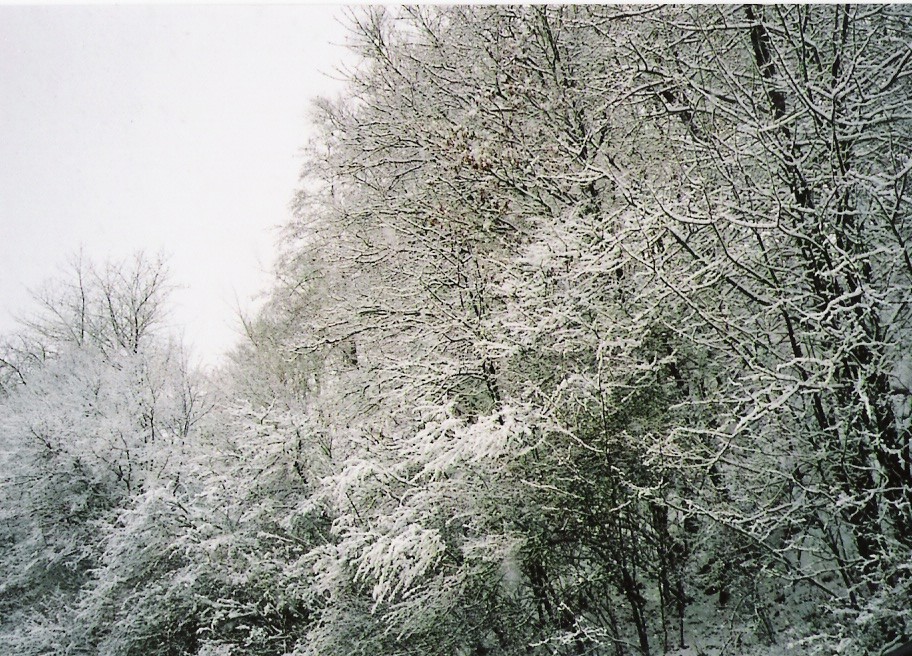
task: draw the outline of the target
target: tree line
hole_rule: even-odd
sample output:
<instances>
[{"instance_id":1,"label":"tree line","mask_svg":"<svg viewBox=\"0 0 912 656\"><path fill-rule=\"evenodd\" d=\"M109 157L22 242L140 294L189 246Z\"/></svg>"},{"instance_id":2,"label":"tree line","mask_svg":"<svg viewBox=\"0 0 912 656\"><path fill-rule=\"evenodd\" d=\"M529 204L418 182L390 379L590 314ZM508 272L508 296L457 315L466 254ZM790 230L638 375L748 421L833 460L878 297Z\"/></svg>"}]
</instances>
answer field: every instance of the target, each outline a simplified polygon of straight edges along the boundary
<instances>
[{"instance_id":1,"label":"tree line","mask_svg":"<svg viewBox=\"0 0 912 656\"><path fill-rule=\"evenodd\" d=\"M342 98L318 101L301 181L267 303L244 323L245 337L218 372L204 377L160 327L168 290L163 265L147 258L101 268L77 261L71 278L39 295L41 310L0 351L0 645L13 654L267 654L651 655L752 653L879 654L912 638L912 339L909 301L912 297L912 113L912 16L906 5L606 6L367 7L351 13L350 46L361 56Z\"/></svg>"}]
</instances>

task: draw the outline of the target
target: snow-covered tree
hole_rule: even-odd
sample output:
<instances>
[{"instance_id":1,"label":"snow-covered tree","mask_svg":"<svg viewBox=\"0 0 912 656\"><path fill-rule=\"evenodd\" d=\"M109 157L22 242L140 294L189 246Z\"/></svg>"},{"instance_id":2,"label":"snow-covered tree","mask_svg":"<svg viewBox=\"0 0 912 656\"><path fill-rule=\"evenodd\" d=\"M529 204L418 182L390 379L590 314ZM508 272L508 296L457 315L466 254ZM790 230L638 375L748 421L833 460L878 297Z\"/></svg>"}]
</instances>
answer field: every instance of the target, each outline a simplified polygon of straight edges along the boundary
<instances>
[{"instance_id":1,"label":"snow-covered tree","mask_svg":"<svg viewBox=\"0 0 912 656\"><path fill-rule=\"evenodd\" d=\"M139 256L131 262L99 269L78 261L73 278L51 286L40 296L41 314L27 323L15 344L27 346L13 349L4 360L16 371L17 383L0 399L0 433L2 440L3 547L0 553L3 613L1 641L9 653L56 653L66 649L77 628L73 614L78 595L94 585L106 548L104 535L119 523L119 515L152 489L178 485L180 464L194 425L206 409L201 392L189 371L180 348L155 334L164 305L164 270L161 264Z\"/></svg>"},{"instance_id":2,"label":"snow-covered tree","mask_svg":"<svg viewBox=\"0 0 912 656\"><path fill-rule=\"evenodd\" d=\"M574 651L671 649L698 640L761 644L795 637L858 650L908 634L899 610L906 602L909 441L906 369L908 264L907 59L908 16L903 8L532 7L370 10L355 16L354 45L365 61L352 75L351 99L320 108L324 134L308 170L323 177L318 220L305 207L299 223L324 236L346 281L334 287L336 304L312 333L326 344L346 342L354 357L337 390L365 410L345 425L355 453L333 478L339 541L325 563L332 563L344 640L373 640L377 650L493 649L487 623L471 634L442 623L481 589L490 607L538 616L534 627L519 621L496 638L499 651L547 646ZM488 537L514 545L514 597L496 587L497 571L467 579L466 535L446 541L450 502L457 498L503 511ZM498 456L513 462L485 473L474 452L495 443L508 418L521 417L515 444ZM731 607L731 630L705 617L716 606ZM426 472L441 457L454 464L440 482ZM825 629L848 618L861 622L861 633ZM782 608L782 583L791 585L796 603ZM735 553L740 567L718 568ZM480 492L466 481L484 479Z\"/></svg>"},{"instance_id":3,"label":"snow-covered tree","mask_svg":"<svg viewBox=\"0 0 912 656\"><path fill-rule=\"evenodd\" d=\"M160 267L139 259L132 267L79 268L72 284L42 298L47 313L0 350L3 521L0 643L17 653L84 651L108 654L541 654L770 653L797 645L814 653L867 654L911 636L912 463L910 351L912 118L909 114L912 17L905 6L563 6L366 8L352 12L351 46L362 56L344 97L315 106L316 127L274 287L205 401L176 348L156 335L164 290Z\"/></svg>"}]
</instances>

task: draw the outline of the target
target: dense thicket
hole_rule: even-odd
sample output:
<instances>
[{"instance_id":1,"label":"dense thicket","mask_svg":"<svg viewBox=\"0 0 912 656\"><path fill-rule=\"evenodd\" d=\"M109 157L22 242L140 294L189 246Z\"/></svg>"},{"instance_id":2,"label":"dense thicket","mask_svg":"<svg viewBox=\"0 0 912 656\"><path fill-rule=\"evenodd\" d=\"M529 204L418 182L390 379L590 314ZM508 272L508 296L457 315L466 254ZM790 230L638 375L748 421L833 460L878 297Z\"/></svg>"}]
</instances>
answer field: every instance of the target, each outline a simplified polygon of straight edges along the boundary
<instances>
[{"instance_id":1,"label":"dense thicket","mask_svg":"<svg viewBox=\"0 0 912 656\"><path fill-rule=\"evenodd\" d=\"M870 654L912 637L912 393L910 311L912 292L912 112L912 16L906 6L765 6L712 7L478 7L367 9L352 16L352 45L361 56L344 99L319 103L303 181L270 298L206 397L173 367L158 388L150 375L118 383L111 398L74 358L94 357L105 376L132 376L145 354L122 319L92 323L88 333L69 314L76 295L63 300L67 333L46 326L21 342L41 345L0 361L5 448L3 492L9 520L2 546L5 622L0 639L20 653L199 654L704 654L785 652ZM43 466L64 477L55 494L24 481ZM150 389L156 399L185 399L148 419ZM98 406L105 421L69 417ZM50 411L34 409L56 396L66 397ZM138 303L117 304L129 320Z\"/></svg>"}]
</instances>

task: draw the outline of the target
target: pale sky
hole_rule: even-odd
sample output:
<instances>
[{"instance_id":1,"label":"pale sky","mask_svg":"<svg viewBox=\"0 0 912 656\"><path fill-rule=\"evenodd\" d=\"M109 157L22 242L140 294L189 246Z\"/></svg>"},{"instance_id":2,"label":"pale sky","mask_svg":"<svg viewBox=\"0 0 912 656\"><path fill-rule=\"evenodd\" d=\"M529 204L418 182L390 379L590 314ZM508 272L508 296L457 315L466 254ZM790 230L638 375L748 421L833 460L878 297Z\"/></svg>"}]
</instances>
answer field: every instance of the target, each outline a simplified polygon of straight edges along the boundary
<instances>
[{"instance_id":1,"label":"pale sky","mask_svg":"<svg viewBox=\"0 0 912 656\"><path fill-rule=\"evenodd\" d=\"M29 312L28 288L37 288L80 250L94 262L125 258L139 250L167 255L172 283L181 287L172 296L172 323L203 362L213 365L239 335L236 307L253 308L252 298L268 286L277 236L275 227L285 223L301 166L299 150L307 142L310 99L339 93L343 88L334 71L353 58L344 48L343 10L337 5L272 6L129 6L0 6L0 334L14 329L13 315Z\"/></svg>"}]
</instances>

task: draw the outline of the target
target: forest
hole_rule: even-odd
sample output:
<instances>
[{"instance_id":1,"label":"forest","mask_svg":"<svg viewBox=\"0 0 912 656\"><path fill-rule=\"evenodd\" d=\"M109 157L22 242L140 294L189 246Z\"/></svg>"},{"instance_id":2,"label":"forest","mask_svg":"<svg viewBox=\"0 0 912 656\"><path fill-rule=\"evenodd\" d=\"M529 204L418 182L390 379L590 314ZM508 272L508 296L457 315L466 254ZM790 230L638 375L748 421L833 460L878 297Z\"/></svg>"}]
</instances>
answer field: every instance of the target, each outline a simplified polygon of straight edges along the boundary
<instances>
[{"instance_id":1,"label":"forest","mask_svg":"<svg viewBox=\"0 0 912 656\"><path fill-rule=\"evenodd\" d=\"M219 368L205 373L164 326L171 282L165 263L146 255L110 264L75 260L70 272L35 294L34 313L0 343L0 651L12 655L249 656L877 656L912 639L912 44L912 5L361 6L350 13L350 46L358 57L342 96L313 104L314 139L308 142L271 289L261 310L244 318L244 338Z\"/></svg>"}]
</instances>

